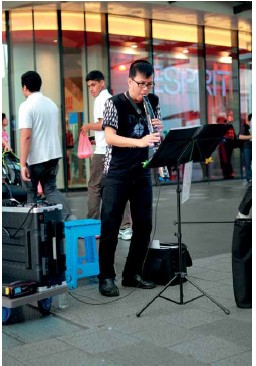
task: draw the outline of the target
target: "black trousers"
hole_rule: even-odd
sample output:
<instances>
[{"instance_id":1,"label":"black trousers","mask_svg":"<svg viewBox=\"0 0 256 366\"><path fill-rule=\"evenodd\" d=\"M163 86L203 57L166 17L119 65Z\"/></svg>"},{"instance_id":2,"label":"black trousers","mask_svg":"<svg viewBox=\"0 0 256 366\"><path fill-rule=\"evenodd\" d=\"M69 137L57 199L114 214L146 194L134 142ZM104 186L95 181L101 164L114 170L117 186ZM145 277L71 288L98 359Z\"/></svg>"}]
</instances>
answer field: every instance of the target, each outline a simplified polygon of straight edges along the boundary
<instances>
[{"instance_id":1,"label":"black trousers","mask_svg":"<svg viewBox=\"0 0 256 366\"><path fill-rule=\"evenodd\" d=\"M101 221L101 236L99 246L99 262L100 270L99 279L115 278L116 274L114 264L116 247L118 242L118 234L125 206L128 200L130 201L131 214L133 225L133 233L127 258L124 270L124 277L130 277L136 274L142 275L142 268L150 240L150 236L152 228L152 187L151 176L146 176L126 180L104 177L102 181L102 198Z\"/></svg>"},{"instance_id":2,"label":"black trousers","mask_svg":"<svg viewBox=\"0 0 256 366\"><path fill-rule=\"evenodd\" d=\"M252 206L252 183L250 183L247 188L243 198L242 201L241 201L238 209L239 211L240 212L245 215L248 215Z\"/></svg>"},{"instance_id":3,"label":"black trousers","mask_svg":"<svg viewBox=\"0 0 256 366\"><path fill-rule=\"evenodd\" d=\"M229 139L225 139L224 141L220 142L219 147L219 151L220 163L223 174L223 177L226 179L231 178L234 176L233 171L233 167L231 161L233 149L233 140Z\"/></svg>"}]
</instances>

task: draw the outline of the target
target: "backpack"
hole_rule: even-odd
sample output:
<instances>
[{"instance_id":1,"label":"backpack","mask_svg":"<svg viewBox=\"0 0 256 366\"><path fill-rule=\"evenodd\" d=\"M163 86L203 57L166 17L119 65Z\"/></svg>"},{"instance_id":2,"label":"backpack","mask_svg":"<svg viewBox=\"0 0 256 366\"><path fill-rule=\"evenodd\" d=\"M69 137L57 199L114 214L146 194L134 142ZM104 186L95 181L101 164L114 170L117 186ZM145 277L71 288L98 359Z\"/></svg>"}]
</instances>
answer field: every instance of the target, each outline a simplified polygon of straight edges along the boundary
<instances>
[{"instance_id":1,"label":"backpack","mask_svg":"<svg viewBox=\"0 0 256 366\"><path fill-rule=\"evenodd\" d=\"M2 177L8 185L15 185L22 186L21 180L21 176L20 163L19 158L11 151L3 151L2 154Z\"/></svg>"}]
</instances>

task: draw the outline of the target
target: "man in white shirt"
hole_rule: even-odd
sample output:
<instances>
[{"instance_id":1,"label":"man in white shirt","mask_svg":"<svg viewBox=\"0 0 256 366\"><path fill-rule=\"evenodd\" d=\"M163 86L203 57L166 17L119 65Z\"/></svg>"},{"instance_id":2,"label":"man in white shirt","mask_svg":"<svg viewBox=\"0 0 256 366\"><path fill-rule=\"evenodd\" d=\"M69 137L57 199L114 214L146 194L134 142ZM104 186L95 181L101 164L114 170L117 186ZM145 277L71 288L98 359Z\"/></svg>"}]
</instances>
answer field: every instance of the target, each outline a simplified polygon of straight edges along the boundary
<instances>
[{"instance_id":1,"label":"man in white shirt","mask_svg":"<svg viewBox=\"0 0 256 366\"><path fill-rule=\"evenodd\" d=\"M94 122L82 125L82 133L87 134L90 130L95 132L95 149L94 154L91 160L91 167L90 176L88 184L88 218L98 219L100 218L101 196L101 181L103 173L106 148L107 144L106 144L104 131L102 129L104 107L106 100L112 96L105 87L105 79L103 73L98 70L90 71L86 77L87 85L91 94L95 98L94 105ZM126 207L120 229L119 238L126 240L130 240L132 235L129 203Z\"/></svg>"},{"instance_id":2,"label":"man in white shirt","mask_svg":"<svg viewBox=\"0 0 256 366\"><path fill-rule=\"evenodd\" d=\"M21 76L22 93L27 99L19 106L19 115L18 119L20 134L20 160L22 184L27 193L27 203L37 203L37 186L40 181L45 197L49 203L62 204L63 208L62 213L64 220L72 220L77 218L72 213L64 197L57 188L56 179L58 171L58 162L62 155L59 138L58 125L58 108L54 102L40 92L42 81L40 75L34 71L29 71Z\"/></svg>"}]
</instances>

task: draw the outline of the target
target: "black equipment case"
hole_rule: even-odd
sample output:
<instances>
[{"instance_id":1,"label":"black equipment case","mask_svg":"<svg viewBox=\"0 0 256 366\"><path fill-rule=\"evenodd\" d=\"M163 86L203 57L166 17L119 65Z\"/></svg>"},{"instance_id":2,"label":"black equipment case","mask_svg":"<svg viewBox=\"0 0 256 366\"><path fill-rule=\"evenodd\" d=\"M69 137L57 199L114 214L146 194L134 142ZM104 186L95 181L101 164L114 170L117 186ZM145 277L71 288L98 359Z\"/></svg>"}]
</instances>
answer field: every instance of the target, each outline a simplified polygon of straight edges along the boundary
<instances>
[{"instance_id":1,"label":"black equipment case","mask_svg":"<svg viewBox=\"0 0 256 366\"><path fill-rule=\"evenodd\" d=\"M175 277L175 273L179 272L179 248L178 244L172 243L160 243L160 249L150 248L146 259L144 268L143 273L143 277L154 282L159 285L166 285L169 281ZM187 273L187 267L192 266L192 260L189 252L186 245L182 243L182 272ZM172 281L170 285L173 286L179 284L179 277ZM186 278L184 278L182 282L186 282Z\"/></svg>"},{"instance_id":2,"label":"black equipment case","mask_svg":"<svg viewBox=\"0 0 256 366\"><path fill-rule=\"evenodd\" d=\"M234 225L233 237L232 246L232 263L233 285L235 300L238 308L252 308L252 219L236 219Z\"/></svg>"},{"instance_id":3,"label":"black equipment case","mask_svg":"<svg viewBox=\"0 0 256 366\"><path fill-rule=\"evenodd\" d=\"M65 263L64 240L64 225L62 219L62 205L42 205L38 204L34 205L29 204L25 206L7 207L2 207L2 277L3 283L8 283L19 280L28 280L37 282L38 287L57 285L61 285L65 278Z\"/></svg>"}]
</instances>

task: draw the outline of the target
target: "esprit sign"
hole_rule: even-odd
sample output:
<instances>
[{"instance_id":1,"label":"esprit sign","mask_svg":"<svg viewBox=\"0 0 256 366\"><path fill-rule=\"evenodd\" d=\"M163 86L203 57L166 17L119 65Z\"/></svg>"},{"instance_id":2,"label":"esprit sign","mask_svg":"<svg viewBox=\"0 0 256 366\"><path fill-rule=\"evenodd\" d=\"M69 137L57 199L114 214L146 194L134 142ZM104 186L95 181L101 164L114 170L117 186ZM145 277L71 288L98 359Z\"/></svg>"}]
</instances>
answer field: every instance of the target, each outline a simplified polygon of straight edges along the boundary
<instances>
[{"instance_id":1,"label":"esprit sign","mask_svg":"<svg viewBox=\"0 0 256 366\"><path fill-rule=\"evenodd\" d=\"M198 77L198 70L187 68L179 69L176 67L171 66L161 70L157 70L155 79L156 85L156 94L161 93L165 93L171 95L184 94L189 91L198 92L199 88ZM226 96L226 89L231 72L227 71L219 70L206 70L206 85L207 91L210 96L217 96L217 90L221 89L221 94L223 97Z\"/></svg>"}]
</instances>

